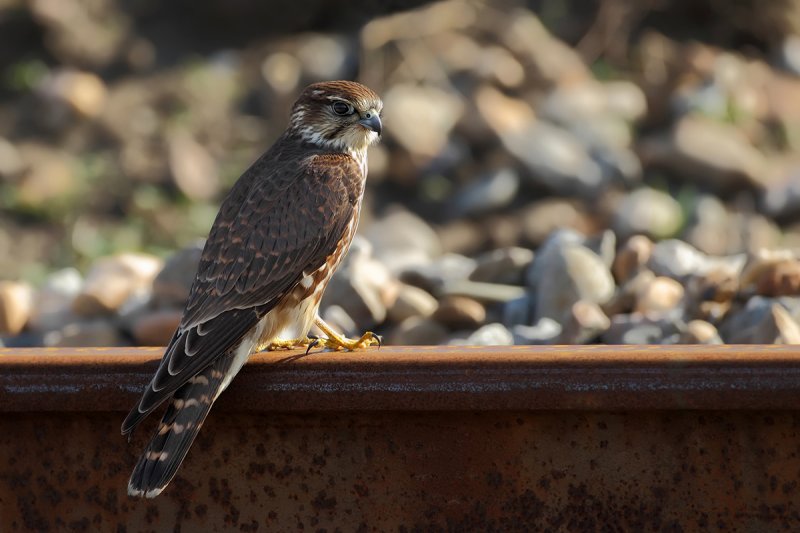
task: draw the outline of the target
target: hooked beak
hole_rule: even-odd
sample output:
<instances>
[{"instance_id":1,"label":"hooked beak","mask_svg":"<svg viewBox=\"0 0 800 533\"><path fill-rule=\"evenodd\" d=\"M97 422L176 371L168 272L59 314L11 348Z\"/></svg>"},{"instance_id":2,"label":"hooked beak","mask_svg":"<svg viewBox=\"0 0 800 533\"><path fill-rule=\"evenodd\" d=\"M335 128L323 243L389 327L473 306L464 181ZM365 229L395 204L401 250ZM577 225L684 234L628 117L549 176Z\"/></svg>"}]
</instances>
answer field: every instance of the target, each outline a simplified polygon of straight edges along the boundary
<instances>
[{"instance_id":1,"label":"hooked beak","mask_svg":"<svg viewBox=\"0 0 800 533\"><path fill-rule=\"evenodd\" d=\"M380 136L382 132L382 123L378 114L378 113L373 110L368 111L360 121L359 119L359 124L365 127L370 130L376 132Z\"/></svg>"}]
</instances>

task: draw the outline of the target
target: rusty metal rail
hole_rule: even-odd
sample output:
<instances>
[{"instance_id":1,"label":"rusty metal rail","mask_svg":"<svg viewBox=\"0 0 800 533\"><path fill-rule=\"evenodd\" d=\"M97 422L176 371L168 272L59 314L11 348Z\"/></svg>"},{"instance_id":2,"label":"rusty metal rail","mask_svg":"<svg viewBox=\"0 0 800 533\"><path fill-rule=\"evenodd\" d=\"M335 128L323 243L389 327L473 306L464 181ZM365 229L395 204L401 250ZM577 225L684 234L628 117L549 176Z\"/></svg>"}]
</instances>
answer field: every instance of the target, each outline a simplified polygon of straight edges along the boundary
<instances>
[{"instance_id":1,"label":"rusty metal rail","mask_svg":"<svg viewBox=\"0 0 800 533\"><path fill-rule=\"evenodd\" d=\"M216 405L178 477L161 497L153 501L136 501L125 496L126 479L151 428L140 431L129 445L119 434L119 423L156 367L162 349L0 350L0 531L85 530L89 531L238 530L554 530L591 531L604 529L689 531L697 529L755 531L800 528L800 346L712 346L650 347L632 346L453 348L390 347L351 354L301 354L286 352L256 355Z\"/></svg>"}]
</instances>

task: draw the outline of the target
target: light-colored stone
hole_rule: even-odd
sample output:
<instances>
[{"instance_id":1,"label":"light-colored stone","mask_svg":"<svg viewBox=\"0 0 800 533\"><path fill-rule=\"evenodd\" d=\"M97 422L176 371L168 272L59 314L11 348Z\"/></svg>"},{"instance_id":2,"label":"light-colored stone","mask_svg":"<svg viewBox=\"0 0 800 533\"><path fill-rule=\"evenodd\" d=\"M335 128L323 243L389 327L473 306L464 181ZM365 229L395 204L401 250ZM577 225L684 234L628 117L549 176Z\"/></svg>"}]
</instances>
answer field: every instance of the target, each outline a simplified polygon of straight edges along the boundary
<instances>
[{"instance_id":1,"label":"light-colored stone","mask_svg":"<svg viewBox=\"0 0 800 533\"><path fill-rule=\"evenodd\" d=\"M609 301L614 296L615 286L614 281L608 268L599 256L587 248L577 244L564 243L545 254L539 254L532 265L539 272L537 283L533 288L536 292L536 308L537 318L547 317L559 321L564 320L574 304L581 300L602 305Z\"/></svg>"},{"instance_id":2,"label":"light-colored stone","mask_svg":"<svg viewBox=\"0 0 800 533\"><path fill-rule=\"evenodd\" d=\"M0 179L9 180L16 177L24 171L25 165L22 155L18 149L11 142L0 136Z\"/></svg>"},{"instance_id":3,"label":"light-colored stone","mask_svg":"<svg viewBox=\"0 0 800 533\"><path fill-rule=\"evenodd\" d=\"M667 139L651 139L642 145L640 152L644 164L661 166L671 169L679 176L725 190L744 185L762 187L771 180L771 172L765 156L753 146L741 131L734 126L698 116L688 115L677 122Z\"/></svg>"},{"instance_id":4,"label":"light-colored stone","mask_svg":"<svg viewBox=\"0 0 800 533\"><path fill-rule=\"evenodd\" d=\"M572 307L561 332L556 341L557 344L584 344L597 338L610 327L610 320L603 311L596 303L583 301L578 301Z\"/></svg>"},{"instance_id":5,"label":"light-colored stone","mask_svg":"<svg viewBox=\"0 0 800 533\"><path fill-rule=\"evenodd\" d=\"M136 293L145 292L150 292L154 279L163 266L163 262L156 257L144 254L123 253L118 255L98 259L93 265L87 276L81 291L73 301L72 308L75 313L84 316L90 316L113 313L122 307L125 302Z\"/></svg>"},{"instance_id":6,"label":"light-colored stone","mask_svg":"<svg viewBox=\"0 0 800 533\"><path fill-rule=\"evenodd\" d=\"M387 265L393 273L398 273L408 267L424 264L441 255L442 251L442 246L438 236L428 224L418 216L404 209L395 209L382 218L366 224L360 234L370 242L373 248L373 255Z\"/></svg>"},{"instance_id":7,"label":"light-colored stone","mask_svg":"<svg viewBox=\"0 0 800 533\"><path fill-rule=\"evenodd\" d=\"M525 288L520 286L478 282L463 280L453 280L455 281L445 283L440 292L444 296L462 296L470 298L486 303L504 303L521 297L526 294Z\"/></svg>"},{"instance_id":8,"label":"light-colored stone","mask_svg":"<svg viewBox=\"0 0 800 533\"><path fill-rule=\"evenodd\" d=\"M469 184L454 195L449 202L452 217L475 216L507 206L516 198L521 180L515 170L508 168L504 168L487 175Z\"/></svg>"},{"instance_id":9,"label":"light-colored stone","mask_svg":"<svg viewBox=\"0 0 800 533\"><path fill-rule=\"evenodd\" d=\"M462 283L469 277L476 267L476 261L461 254L452 254L446 254L427 264L404 270L400 277L402 281L421 288L435 295L441 294L445 287L455 283Z\"/></svg>"},{"instance_id":10,"label":"light-colored stone","mask_svg":"<svg viewBox=\"0 0 800 533\"><path fill-rule=\"evenodd\" d=\"M90 118L96 117L103 111L107 98L107 90L103 80L93 73L69 69L64 69L52 73L44 77L37 87L39 93L45 98L53 102L67 105L82 116Z\"/></svg>"},{"instance_id":11,"label":"light-colored stone","mask_svg":"<svg viewBox=\"0 0 800 533\"><path fill-rule=\"evenodd\" d=\"M429 317L435 312L438 306L438 302L431 294L424 290L414 286L405 284L400 284L396 301L388 311L388 320L398 323L412 316Z\"/></svg>"},{"instance_id":12,"label":"light-colored stone","mask_svg":"<svg viewBox=\"0 0 800 533\"><path fill-rule=\"evenodd\" d=\"M11 335L15 335L21 332L28 322L33 306L33 289L29 284L22 282L2 281L0 284L0 334Z\"/></svg>"},{"instance_id":13,"label":"light-colored stone","mask_svg":"<svg viewBox=\"0 0 800 533\"><path fill-rule=\"evenodd\" d=\"M533 326L524 325L520 324L513 326L511 330L514 338L514 344L519 345L540 345L557 344L562 331L562 326L557 322L548 318L542 318Z\"/></svg>"},{"instance_id":14,"label":"light-colored stone","mask_svg":"<svg viewBox=\"0 0 800 533\"><path fill-rule=\"evenodd\" d=\"M621 284L627 281L636 275L647 263L655 245L648 237L641 235L635 235L628 239L616 255L612 268L612 272L617 282Z\"/></svg>"},{"instance_id":15,"label":"light-colored stone","mask_svg":"<svg viewBox=\"0 0 800 533\"><path fill-rule=\"evenodd\" d=\"M340 305L361 329L371 328L383 322L387 316L387 309L395 303L399 289L398 282L385 265L371 256L371 246L364 238L357 237L352 243L350 252L334 275L325 292L321 304L322 310L331 305Z\"/></svg>"},{"instance_id":16,"label":"light-colored stone","mask_svg":"<svg viewBox=\"0 0 800 533\"><path fill-rule=\"evenodd\" d=\"M80 292L83 282L83 278L75 268L65 268L50 275L36 293L35 302L30 319L30 327L35 331L43 332L55 329L75 320L71 307L76 295Z\"/></svg>"},{"instance_id":17,"label":"light-colored stone","mask_svg":"<svg viewBox=\"0 0 800 533\"><path fill-rule=\"evenodd\" d=\"M431 158L439 154L446 145L450 132L460 116L463 106L460 100L453 94L431 86L419 86L407 84L399 84L391 87L383 96L385 122L393 125L386 132L410 153L423 158Z\"/></svg>"},{"instance_id":18,"label":"light-colored stone","mask_svg":"<svg viewBox=\"0 0 800 533\"><path fill-rule=\"evenodd\" d=\"M506 327L498 323L492 323L484 326L473 332L466 340L465 345L490 346L502 346L514 344L514 336Z\"/></svg>"},{"instance_id":19,"label":"light-colored stone","mask_svg":"<svg viewBox=\"0 0 800 533\"><path fill-rule=\"evenodd\" d=\"M657 239L663 239L675 235L681 227L683 222L682 210L680 204L668 194L649 188L642 188L628 194L622 201L614 219L613 226L617 234L622 238L626 238L635 234L644 234Z\"/></svg>"},{"instance_id":20,"label":"light-colored stone","mask_svg":"<svg viewBox=\"0 0 800 533\"><path fill-rule=\"evenodd\" d=\"M686 330L681 333L679 342L682 344L722 344L722 341L715 326L703 320L692 320L687 325Z\"/></svg>"},{"instance_id":21,"label":"light-colored stone","mask_svg":"<svg viewBox=\"0 0 800 533\"><path fill-rule=\"evenodd\" d=\"M578 202L559 198L549 198L532 203L521 211L521 223L523 235L527 242L534 246L540 245L555 231L562 228L567 228L573 230L577 233L584 234L588 232L591 224L586 214L587 207Z\"/></svg>"},{"instance_id":22,"label":"light-colored stone","mask_svg":"<svg viewBox=\"0 0 800 533\"><path fill-rule=\"evenodd\" d=\"M167 144L168 150L169 169L176 186L186 197L195 201L206 201L215 198L220 189L220 182L217 170L216 162L206 149L189 134L183 131L177 131L169 135Z\"/></svg>"},{"instance_id":23,"label":"light-colored stone","mask_svg":"<svg viewBox=\"0 0 800 533\"><path fill-rule=\"evenodd\" d=\"M517 247L505 247L488 252L478 257L476 267L469 278L473 281L514 285L522 285L524 281L524 274L534 259L533 251L525 248Z\"/></svg>"},{"instance_id":24,"label":"light-colored stone","mask_svg":"<svg viewBox=\"0 0 800 533\"><path fill-rule=\"evenodd\" d=\"M660 276L640 288L636 296L636 302L635 311L646 314L655 314L670 311L676 308L682 301L684 294L684 288L680 283L671 278Z\"/></svg>"}]
</instances>

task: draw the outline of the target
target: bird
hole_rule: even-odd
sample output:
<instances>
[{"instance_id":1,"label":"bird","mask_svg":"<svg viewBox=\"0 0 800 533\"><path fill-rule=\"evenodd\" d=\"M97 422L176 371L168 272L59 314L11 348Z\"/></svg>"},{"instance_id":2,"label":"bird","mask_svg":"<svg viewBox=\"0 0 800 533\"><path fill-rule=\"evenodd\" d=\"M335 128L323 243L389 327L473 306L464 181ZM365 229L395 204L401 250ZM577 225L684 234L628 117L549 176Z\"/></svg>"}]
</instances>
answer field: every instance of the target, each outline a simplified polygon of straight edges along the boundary
<instances>
[{"instance_id":1,"label":"bird","mask_svg":"<svg viewBox=\"0 0 800 533\"><path fill-rule=\"evenodd\" d=\"M338 350L356 350L379 344L380 339L371 331L354 340L343 336L321 319L318 311L323 292L346 253L357 229L367 174L367 148L382 136L382 101L374 91L357 82L343 80L314 83L303 89L292 108L287 129L238 179L224 199L206 240L182 318L151 380L121 426L122 435L130 437L136 426L162 403L169 402L154 435L133 469L128 486L129 496L151 498L158 496L172 480L216 399L225 390L253 352L306 345ZM314 324L326 337L308 336Z\"/></svg>"}]
</instances>

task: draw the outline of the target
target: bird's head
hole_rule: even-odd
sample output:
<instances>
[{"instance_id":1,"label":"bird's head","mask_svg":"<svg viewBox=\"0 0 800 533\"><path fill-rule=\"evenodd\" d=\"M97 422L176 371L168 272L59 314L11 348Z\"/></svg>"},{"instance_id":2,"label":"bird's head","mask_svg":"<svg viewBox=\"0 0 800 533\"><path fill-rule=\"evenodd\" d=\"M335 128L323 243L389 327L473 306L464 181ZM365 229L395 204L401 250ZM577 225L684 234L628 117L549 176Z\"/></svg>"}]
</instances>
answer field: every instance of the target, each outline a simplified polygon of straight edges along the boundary
<instances>
[{"instance_id":1,"label":"bird's head","mask_svg":"<svg viewBox=\"0 0 800 533\"><path fill-rule=\"evenodd\" d=\"M350 81L331 81L312 84L305 88L293 106L289 128L291 132L301 137L305 141L335 151L363 153L369 145L377 141L382 131L381 114L383 103L377 94L364 85Z\"/></svg>"}]
</instances>

